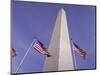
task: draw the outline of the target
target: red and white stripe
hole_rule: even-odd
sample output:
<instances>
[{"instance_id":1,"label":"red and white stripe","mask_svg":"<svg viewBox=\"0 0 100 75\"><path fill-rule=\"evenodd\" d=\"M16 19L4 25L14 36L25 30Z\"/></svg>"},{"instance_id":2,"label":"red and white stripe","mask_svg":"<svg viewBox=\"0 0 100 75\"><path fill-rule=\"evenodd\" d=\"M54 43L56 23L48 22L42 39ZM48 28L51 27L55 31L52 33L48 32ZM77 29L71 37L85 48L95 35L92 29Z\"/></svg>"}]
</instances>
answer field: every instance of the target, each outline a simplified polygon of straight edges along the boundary
<instances>
[{"instance_id":1,"label":"red and white stripe","mask_svg":"<svg viewBox=\"0 0 100 75\"><path fill-rule=\"evenodd\" d=\"M16 56L16 51L13 47L11 51L11 56L14 57Z\"/></svg>"},{"instance_id":2,"label":"red and white stripe","mask_svg":"<svg viewBox=\"0 0 100 75\"><path fill-rule=\"evenodd\" d=\"M76 48L77 47L73 46L73 50L77 52L81 57L85 59L86 58L86 54L85 50L81 49L80 47Z\"/></svg>"},{"instance_id":3,"label":"red and white stripe","mask_svg":"<svg viewBox=\"0 0 100 75\"><path fill-rule=\"evenodd\" d=\"M39 52L43 54L47 54L48 52L43 49L38 43L34 43L33 47Z\"/></svg>"}]
</instances>

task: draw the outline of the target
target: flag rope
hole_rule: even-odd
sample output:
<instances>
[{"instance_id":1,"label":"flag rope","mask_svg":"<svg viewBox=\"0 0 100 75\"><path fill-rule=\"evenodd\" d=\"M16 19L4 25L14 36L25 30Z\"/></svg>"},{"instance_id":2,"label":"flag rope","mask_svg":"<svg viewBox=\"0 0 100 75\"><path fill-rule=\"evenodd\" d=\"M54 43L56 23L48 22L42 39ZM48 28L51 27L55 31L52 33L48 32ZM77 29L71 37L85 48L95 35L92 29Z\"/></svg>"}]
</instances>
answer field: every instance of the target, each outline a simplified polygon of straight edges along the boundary
<instances>
[{"instance_id":1,"label":"flag rope","mask_svg":"<svg viewBox=\"0 0 100 75\"><path fill-rule=\"evenodd\" d=\"M35 41L36 40L33 40L27 51L24 56L16 70L15 73L16 74L20 68L24 61L29 52L31 48L31 47Z\"/></svg>"}]
</instances>

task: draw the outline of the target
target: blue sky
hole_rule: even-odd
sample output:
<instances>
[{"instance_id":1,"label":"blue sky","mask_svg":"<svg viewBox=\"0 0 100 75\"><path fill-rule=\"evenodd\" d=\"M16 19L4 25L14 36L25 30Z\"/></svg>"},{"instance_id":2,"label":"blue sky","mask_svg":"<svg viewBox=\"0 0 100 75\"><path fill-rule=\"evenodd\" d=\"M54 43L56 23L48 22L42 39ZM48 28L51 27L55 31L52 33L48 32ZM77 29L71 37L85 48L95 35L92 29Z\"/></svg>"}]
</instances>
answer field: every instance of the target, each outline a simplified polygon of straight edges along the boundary
<instances>
[{"instance_id":1,"label":"blue sky","mask_svg":"<svg viewBox=\"0 0 100 75\"><path fill-rule=\"evenodd\" d=\"M12 72L15 72L18 66L24 55L34 38L36 38L42 42L45 46L47 49L49 46L49 45L52 33L55 23L58 12L61 8L63 8L67 14L68 18L68 24L69 32L70 36L73 40L75 42L82 48L86 50L87 54L86 60L84 60L76 53L74 53L76 58L77 64L77 69L91 69L95 68L95 13L96 15L95 10L96 10L95 6L74 5L70 4L55 4L43 3L25 2L19 2L13 1L12 8L12 15L11 13L12 19L12 47L16 49L17 55L16 57L12 59ZM31 49L23 64L21 66L18 72L19 73L37 72L42 72L43 68L43 65L45 60L45 56L41 54L40 54L35 50L32 47Z\"/></svg>"}]
</instances>

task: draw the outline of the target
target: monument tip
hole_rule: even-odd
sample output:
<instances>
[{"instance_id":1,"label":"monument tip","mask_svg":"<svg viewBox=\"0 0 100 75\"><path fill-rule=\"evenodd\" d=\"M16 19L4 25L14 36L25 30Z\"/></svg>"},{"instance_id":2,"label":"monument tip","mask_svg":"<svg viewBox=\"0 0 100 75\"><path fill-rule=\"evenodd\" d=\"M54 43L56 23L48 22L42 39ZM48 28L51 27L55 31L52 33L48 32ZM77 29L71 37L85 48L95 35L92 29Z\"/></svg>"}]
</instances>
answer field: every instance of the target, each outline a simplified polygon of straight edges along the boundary
<instances>
[{"instance_id":1,"label":"monument tip","mask_svg":"<svg viewBox=\"0 0 100 75\"><path fill-rule=\"evenodd\" d=\"M64 8L62 8L58 11L61 13L65 13L65 12Z\"/></svg>"},{"instance_id":2,"label":"monument tip","mask_svg":"<svg viewBox=\"0 0 100 75\"><path fill-rule=\"evenodd\" d=\"M64 8L61 8L60 11L64 11Z\"/></svg>"}]
</instances>

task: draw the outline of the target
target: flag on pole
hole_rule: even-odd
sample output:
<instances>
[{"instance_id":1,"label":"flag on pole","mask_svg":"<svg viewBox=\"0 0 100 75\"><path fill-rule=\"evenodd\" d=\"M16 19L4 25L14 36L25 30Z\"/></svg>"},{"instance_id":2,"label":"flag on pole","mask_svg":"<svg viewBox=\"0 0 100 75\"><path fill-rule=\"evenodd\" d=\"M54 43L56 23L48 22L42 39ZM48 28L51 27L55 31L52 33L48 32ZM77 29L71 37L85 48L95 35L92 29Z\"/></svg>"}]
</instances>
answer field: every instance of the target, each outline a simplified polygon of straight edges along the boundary
<instances>
[{"instance_id":1,"label":"flag on pole","mask_svg":"<svg viewBox=\"0 0 100 75\"><path fill-rule=\"evenodd\" d=\"M12 47L11 53L11 57L15 57L16 55L16 50L13 48Z\"/></svg>"},{"instance_id":2,"label":"flag on pole","mask_svg":"<svg viewBox=\"0 0 100 75\"><path fill-rule=\"evenodd\" d=\"M75 51L84 59L86 58L86 54L87 54L85 50L81 48L74 42L73 43L74 46L73 49Z\"/></svg>"},{"instance_id":3,"label":"flag on pole","mask_svg":"<svg viewBox=\"0 0 100 75\"><path fill-rule=\"evenodd\" d=\"M38 40L37 39L33 45L33 48L39 52L40 53L47 56L47 57L51 57L50 53L46 50L48 49L44 47L43 43L42 43Z\"/></svg>"}]
</instances>

